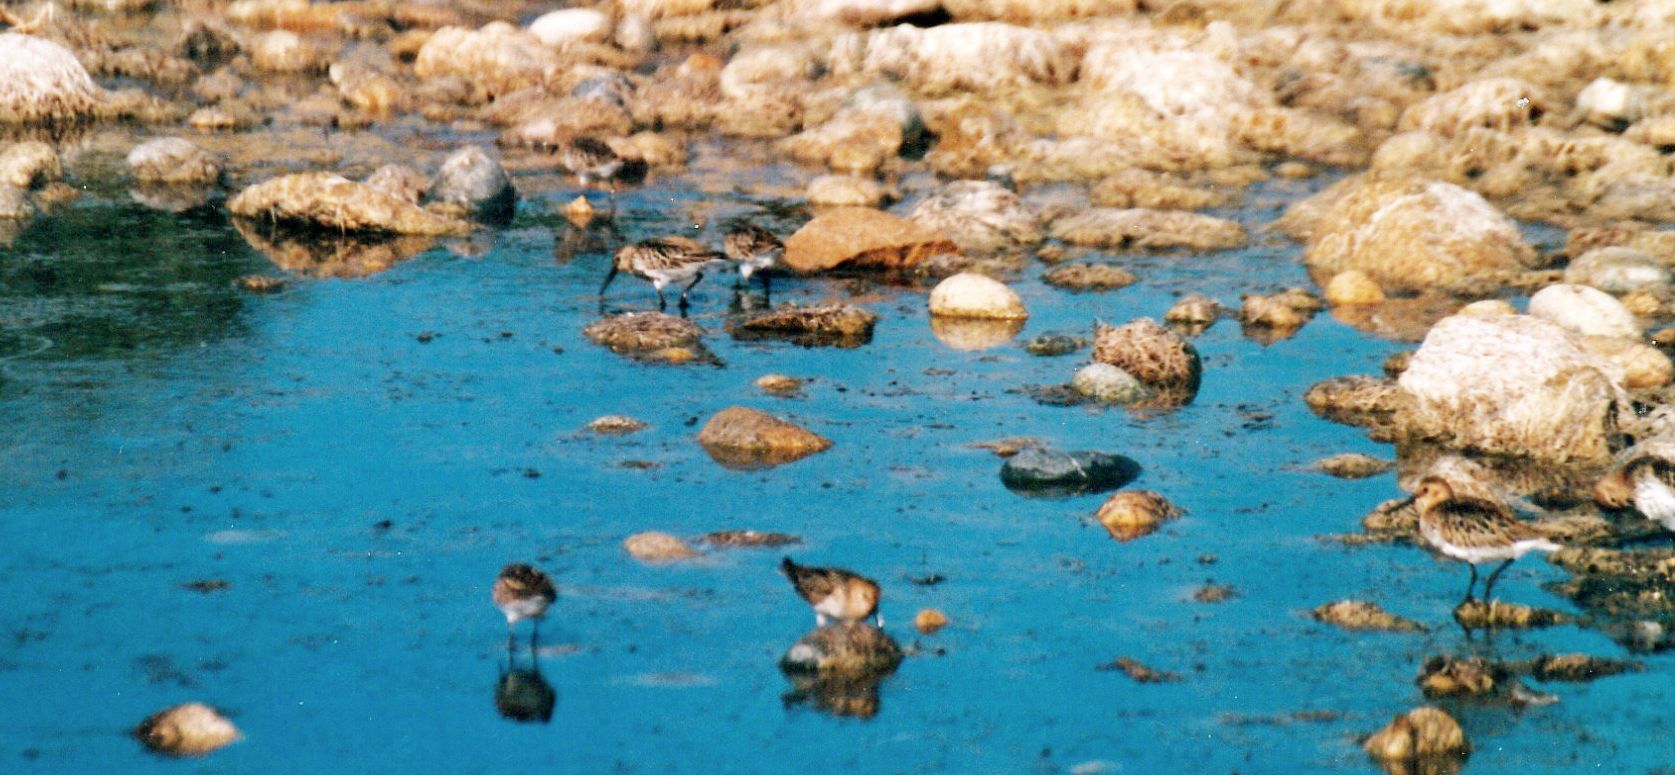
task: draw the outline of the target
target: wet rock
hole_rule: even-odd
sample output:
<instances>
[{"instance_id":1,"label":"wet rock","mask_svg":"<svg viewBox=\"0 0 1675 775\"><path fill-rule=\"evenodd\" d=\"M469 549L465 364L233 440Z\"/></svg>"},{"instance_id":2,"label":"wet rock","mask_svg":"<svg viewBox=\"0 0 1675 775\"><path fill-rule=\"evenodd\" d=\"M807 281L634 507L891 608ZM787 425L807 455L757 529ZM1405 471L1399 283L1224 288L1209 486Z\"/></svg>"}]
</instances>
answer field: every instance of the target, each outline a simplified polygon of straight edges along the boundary
<instances>
[{"instance_id":1,"label":"wet rock","mask_svg":"<svg viewBox=\"0 0 1675 775\"><path fill-rule=\"evenodd\" d=\"M198 109L188 116L186 120L187 125L201 131L229 131L249 128L261 123L261 117L246 105L236 104L229 108L223 105L209 106Z\"/></svg>"},{"instance_id":2,"label":"wet rock","mask_svg":"<svg viewBox=\"0 0 1675 775\"><path fill-rule=\"evenodd\" d=\"M1305 394L1304 401L1314 413L1325 419L1340 423L1393 432L1394 419L1399 409L1410 400L1393 379L1361 375L1331 378L1315 384Z\"/></svg>"},{"instance_id":3,"label":"wet rock","mask_svg":"<svg viewBox=\"0 0 1675 775\"><path fill-rule=\"evenodd\" d=\"M416 205L420 203L424 195L431 187L432 183L428 175L413 167L400 164L386 164L376 170L363 181L366 185L402 200Z\"/></svg>"},{"instance_id":4,"label":"wet rock","mask_svg":"<svg viewBox=\"0 0 1675 775\"><path fill-rule=\"evenodd\" d=\"M429 192L430 201L460 206L479 217L494 218L509 217L514 206L516 195L509 178L499 162L478 146L465 146L453 152L445 159Z\"/></svg>"},{"instance_id":5,"label":"wet rock","mask_svg":"<svg viewBox=\"0 0 1675 775\"><path fill-rule=\"evenodd\" d=\"M1329 475L1344 479L1361 479L1380 474L1393 469L1395 465L1394 461L1389 461L1358 453L1345 453L1325 458L1316 462L1314 467Z\"/></svg>"},{"instance_id":6,"label":"wet rock","mask_svg":"<svg viewBox=\"0 0 1675 775\"><path fill-rule=\"evenodd\" d=\"M1282 295L1266 296L1250 294L1241 298L1240 320L1245 329L1260 328L1280 332L1279 338L1288 337L1313 318L1314 310L1307 307L1299 307Z\"/></svg>"},{"instance_id":7,"label":"wet rock","mask_svg":"<svg viewBox=\"0 0 1675 775\"><path fill-rule=\"evenodd\" d=\"M928 635L937 632L949 623L947 616L937 609L927 608L919 611L914 620L914 626L920 633Z\"/></svg>"},{"instance_id":8,"label":"wet rock","mask_svg":"<svg viewBox=\"0 0 1675 775\"><path fill-rule=\"evenodd\" d=\"M725 467L743 469L765 468L795 461L827 449L833 445L830 440L787 421L758 410L735 406L720 411L707 422L698 435L698 441L712 458Z\"/></svg>"},{"instance_id":9,"label":"wet rock","mask_svg":"<svg viewBox=\"0 0 1675 775\"><path fill-rule=\"evenodd\" d=\"M1401 131L1426 130L1446 137L1463 133L1469 129L1483 127L1505 132L1532 126L1548 109L1548 100L1538 87L1516 78L1494 77L1470 82L1449 91L1432 96L1409 107L1400 118L1397 129Z\"/></svg>"},{"instance_id":10,"label":"wet rock","mask_svg":"<svg viewBox=\"0 0 1675 775\"><path fill-rule=\"evenodd\" d=\"M1575 617L1559 612L1534 608L1520 604L1497 601L1468 600L1459 605L1454 612L1455 620L1468 629L1524 629L1553 626L1575 622Z\"/></svg>"},{"instance_id":11,"label":"wet rock","mask_svg":"<svg viewBox=\"0 0 1675 775\"><path fill-rule=\"evenodd\" d=\"M1196 393L1201 375L1201 363L1197 351L1189 341L1148 318L1142 318L1121 326L1095 325L1093 361L1117 366L1154 389Z\"/></svg>"},{"instance_id":12,"label":"wet rock","mask_svg":"<svg viewBox=\"0 0 1675 775\"><path fill-rule=\"evenodd\" d=\"M147 183L209 185L218 182L222 174L222 162L190 141L180 138L168 137L154 139L137 146L128 153L126 161L130 174L136 181Z\"/></svg>"},{"instance_id":13,"label":"wet rock","mask_svg":"<svg viewBox=\"0 0 1675 775\"><path fill-rule=\"evenodd\" d=\"M1164 522L1179 517L1183 512L1159 493L1147 490L1134 490L1116 493L1108 498L1097 510L1095 518L1108 532L1113 539L1124 542L1151 534Z\"/></svg>"},{"instance_id":14,"label":"wet rock","mask_svg":"<svg viewBox=\"0 0 1675 775\"><path fill-rule=\"evenodd\" d=\"M1577 333L1590 336L1637 338L1642 333L1633 315L1617 300L1603 291L1588 286L1562 283L1545 287L1531 296L1529 302L1529 315L1550 321Z\"/></svg>"},{"instance_id":15,"label":"wet rock","mask_svg":"<svg viewBox=\"0 0 1675 775\"><path fill-rule=\"evenodd\" d=\"M1337 626L1347 630L1362 631L1423 632L1425 628L1417 622L1389 613L1374 603L1352 600L1341 600L1319 606L1310 612L1315 620Z\"/></svg>"},{"instance_id":16,"label":"wet rock","mask_svg":"<svg viewBox=\"0 0 1675 775\"><path fill-rule=\"evenodd\" d=\"M1619 294L1637 291L1658 291L1667 289L1673 281L1670 269L1653 256L1642 251L1624 247L1605 247L1590 250L1572 260L1564 272L1564 282L1590 286L1609 293Z\"/></svg>"},{"instance_id":17,"label":"wet rock","mask_svg":"<svg viewBox=\"0 0 1675 775\"><path fill-rule=\"evenodd\" d=\"M58 155L49 144L38 141L25 141L9 144L0 149L0 185L7 185L23 190L37 188L62 179L62 169Z\"/></svg>"},{"instance_id":18,"label":"wet rock","mask_svg":"<svg viewBox=\"0 0 1675 775\"><path fill-rule=\"evenodd\" d=\"M1139 464L1125 456L1089 451L1066 452L1025 449L1007 460L1000 472L1002 482L1008 489L1025 495L1057 497L1105 491L1123 486L1137 477L1140 472Z\"/></svg>"},{"instance_id":19,"label":"wet rock","mask_svg":"<svg viewBox=\"0 0 1675 775\"><path fill-rule=\"evenodd\" d=\"M822 175L811 180L806 191L806 197L811 205L826 207L876 207L899 196L893 191L874 179L848 175Z\"/></svg>"},{"instance_id":20,"label":"wet rock","mask_svg":"<svg viewBox=\"0 0 1675 775\"><path fill-rule=\"evenodd\" d=\"M1240 248L1248 242L1244 228L1234 221L1189 212L1135 208L1093 208L1053 221L1051 235L1074 245L1113 249L1158 249L1181 248L1202 252Z\"/></svg>"},{"instance_id":21,"label":"wet rock","mask_svg":"<svg viewBox=\"0 0 1675 775\"><path fill-rule=\"evenodd\" d=\"M282 289L286 283L285 278L268 275L261 275L253 274L239 277L235 282L238 287L253 293L270 293Z\"/></svg>"},{"instance_id":22,"label":"wet rock","mask_svg":"<svg viewBox=\"0 0 1675 775\"><path fill-rule=\"evenodd\" d=\"M1120 267L1100 264L1064 264L1050 270L1043 275L1043 281L1054 286L1074 290L1094 290L1099 291L1119 289L1137 282L1138 278L1127 270Z\"/></svg>"},{"instance_id":23,"label":"wet rock","mask_svg":"<svg viewBox=\"0 0 1675 775\"><path fill-rule=\"evenodd\" d=\"M865 269L908 269L935 255L960 252L954 243L941 235L898 216L867 208L839 208L821 214L806 224L788 239L782 260L790 269L806 273L823 271L838 267Z\"/></svg>"},{"instance_id":24,"label":"wet rock","mask_svg":"<svg viewBox=\"0 0 1675 775\"><path fill-rule=\"evenodd\" d=\"M297 229L240 218L232 219L233 228L252 248L261 253L279 268L309 277L360 278L381 272L430 248L435 239L428 236L391 236L379 234L329 234L316 229ZM166 190L179 191L182 187L170 186ZM184 189L201 193L202 189Z\"/></svg>"},{"instance_id":25,"label":"wet rock","mask_svg":"<svg viewBox=\"0 0 1675 775\"><path fill-rule=\"evenodd\" d=\"M1075 77L1078 53L1065 40L1050 32L998 23L943 24L925 29L903 24L889 29L840 36L834 40L826 61L833 75L841 78L858 74L898 76L919 90L932 93L959 90L979 93L1007 87L1066 83Z\"/></svg>"},{"instance_id":26,"label":"wet rock","mask_svg":"<svg viewBox=\"0 0 1675 775\"><path fill-rule=\"evenodd\" d=\"M1470 747L1459 724L1445 712L1437 708L1425 706L1395 717L1389 725L1367 738L1363 743L1363 748L1371 758L1384 762L1420 763L1419 771L1432 771L1447 772L1453 769L1434 763L1430 766L1424 766L1427 760L1442 758L1461 760L1469 753Z\"/></svg>"},{"instance_id":27,"label":"wet rock","mask_svg":"<svg viewBox=\"0 0 1675 775\"><path fill-rule=\"evenodd\" d=\"M1084 366L1075 373L1070 384L1072 390L1077 394L1102 403L1125 404L1142 400L1150 395L1150 391L1132 375L1118 367L1105 363L1096 362Z\"/></svg>"},{"instance_id":28,"label":"wet rock","mask_svg":"<svg viewBox=\"0 0 1675 775\"><path fill-rule=\"evenodd\" d=\"M932 316L1005 320L1024 320L1029 316L1019 296L1003 283L979 274L963 272L944 279L931 291L928 303Z\"/></svg>"},{"instance_id":29,"label":"wet rock","mask_svg":"<svg viewBox=\"0 0 1675 775\"><path fill-rule=\"evenodd\" d=\"M786 338L803 346L829 345L847 348L858 347L870 341L878 316L863 308L846 304L830 304L802 306L793 303L747 318L733 327L734 336L743 339L766 337Z\"/></svg>"},{"instance_id":30,"label":"wet rock","mask_svg":"<svg viewBox=\"0 0 1675 775\"><path fill-rule=\"evenodd\" d=\"M1509 668L1542 681L1584 682L1629 672L1638 672L1644 669L1644 665L1636 661L1608 659L1579 653L1553 655L1542 655L1526 662L1511 664Z\"/></svg>"},{"instance_id":31,"label":"wet rock","mask_svg":"<svg viewBox=\"0 0 1675 775\"><path fill-rule=\"evenodd\" d=\"M728 530L709 533L699 538L702 543L719 548L775 548L802 543L802 539L795 535L773 532L761 532L753 530Z\"/></svg>"},{"instance_id":32,"label":"wet rock","mask_svg":"<svg viewBox=\"0 0 1675 775\"><path fill-rule=\"evenodd\" d=\"M614 32L612 20L608 15L597 10L585 8L568 8L548 12L538 17L528 26L528 32L545 45L557 47L576 42L604 42L611 38Z\"/></svg>"},{"instance_id":33,"label":"wet rock","mask_svg":"<svg viewBox=\"0 0 1675 775\"><path fill-rule=\"evenodd\" d=\"M554 50L532 34L504 22L495 21L476 31L453 26L445 27L430 35L418 52L413 65L415 74L422 79L456 76L465 78L486 97L505 94L527 87L540 85L545 72L560 62Z\"/></svg>"},{"instance_id":34,"label":"wet rock","mask_svg":"<svg viewBox=\"0 0 1675 775\"><path fill-rule=\"evenodd\" d=\"M104 94L73 54L62 46L47 39L9 32L0 33L0 124L35 124L72 122L91 117L98 111Z\"/></svg>"},{"instance_id":35,"label":"wet rock","mask_svg":"<svg viewBox=\"0 0 1675 775\"><path fill-rule=\"evenodd\" d=\"M1202 603L1217 604L1227 601L1237 596L1235 589L1230 585L1225 584L1207 583L1194 591L1192 597L1194 601Z\"/></svg>"},{"instance_id":36,"label":"wet rock","mask_svg":"<svg viewBox=\"0 0 1675 775\"><path fill-rule=\"evenodd\" d=\"M780 374L769 374L758 378L754 383L756 388L771 395L784 396L792 396L798 394L804 386L804 380L796 377Z\"/></svg>"},{"instance_id":37,"label":"wet rock","mask_svg":"<svg viewBox=\"0 0 1675 775\"><path fill-rule=\"evenodd\" d=\"M910 216L911 220L935 232L946 235L965 252L980 253L1026 248L1042 241L1044 234L1038 215L1011 190L993 182L981 180L962 180L949 183L937 189L917 204Z\"/></svg>"},{"instance_id":38,"label":"wet rock","mask_svg":"<svg viewBox=\"0 0 1675 775\"><path fill-rule=\"evenodd\" d=\"M610 316L591 323L583 329L583 334L592 341L617 353L641 359L670 361L666 356L681 350L700 357L688 358L684 361L699 360L705 352L701 342L703 330L692 321L658 312L637 312Z\"/></svg>"},{"instance_id":39,"label":"wet rock","mask_svg":"<svg viewBox=\"0 0 1675 775\"><path fill-rule=\"evenodd\" d=\"M1364 305L1377 304L1387 300L1382 288L1367 274L1358 270L1350 270L1334 274L1324 289L1326 299L1333 305Z\"/></svg>"},{"instance_id":40,"label":"wet rock","mask_svg":"<svg viewBox=\"0 0 1675 775\"><path fill-rule=\"evenodd\" d=\"M1517 224L1477 194L1448 183L1395 174L1369 173L1346 179L1291 207L1276 226L1305 240L1305 262L1319 280L1350 270L1360 270L1385 290L1415 291L1477 288L1533 266L1539 257L1523 239Z\"/></svg>"},{"instance_id":41,"label":"wet rock","mask_svg":"<svg viewBox=\"0 0 1675 775\"><path fill-rule=\"evenodd\" d=\"M1051 333L1046 333L1034 337L1024 344L1024 349L1032 355L1043 357L1055 357L1071 354L1088 345L1086 339L1065 334Z\"/></svg>"},{"instance_id":42,"label":"wet rock","mask_svg":"<svg viewBox=\"0 0 1675 775\"><path fill-rule=\"evenodd\" d=\"M697 557L698 553L683 540L669 533L654 531L633 534L623 541L624 549L637 560L650 563L667 563Z\"/></svg>"},{"instance_id":43,"label":"wet rock","mask_svg":"<svg viewBox=\"0 0 1675 775\"><path fill-rule=\"evenodd\" d=\"M1134 659L1127 657L1120 657L1107 664L1097 666L1096 670L1122 673L1137 683L1146 684L1179 682L1181 678L1180 674L1170 671L1162 671L1151 668Z\"/></svg>"},{"instance_id":44,"label":"wet rock","mask_svg":"<svg viewBox=\"0 0 1675 775\"><path fill-rule=\"evenodd\" d=\"M1174 176L1137 168L1131 168L1119 172L1095 185L1090 192L1090 198L1097 206L1113 208L1138 208L1172 210L1198 210L1227 203L1228 197L1225 193L1209 188L1193 186Z\"/></svg>"},{"instance_id":45,"label":"wet rock","mask_svg":"<svg viewBox=\"0 0 1675 775\"><path fill-rule=\"evenodd\" d=\"M217 750L240 738L240 732L231 722L210 706L194 702L163 709L145 719L132 732L149 749L158 753L176 756L201 756Z\"/></svg>"},{"instance_id":46,"label":"wet rock","mask_svg":"<svg viewBox=\"0 0 1675 775\"><path fill-rule=\"evenodd\" d=\"M795 643L780 660L781 669L789 673L816 673L858 676L891 672L901 663L902 655L899 645L880 629L864 622L847 622L817 628Z\"/></svg>"},{"instance_id":47,"label":"wet rock","mask_svg":"<svg viewBox=\"0 0 1675 775\"><path fill-rule=\"evenodd\" d=\"M585 195L578 195L559 210L572 224L584 227L593 219L597 211Z\"/></svg>"},{"instance_id":48,"label":"wet rock","mask_svg":"<svg viewBox=\"0 0 1675 775\"><path fill-rule=\"evenodd\" d=\"M1619 385L1623 370L1583 349L1572 335L1552 323L1526 316L1453 316L1436 323L1398 381L1403 394L1413 400L1401 402L1396 419L1401 435L1410 440L1429 440L1455 448L1552 461L1608 461L1619 409L1629 404Z\"/></svg>"},{"instance_id":49,"label":"wet rock","mask_svg":"<svg viewBox=\"0 0 1675 775\"><path fill-rule=\"evenodd\" d=\"M1186 327L1196 332L1200 332L1215 322L1221 311L1221 305L1213 299L1196 293L1181 298L1165 312L1164 319L1168 323Z\"/></svg>"},{"instance_id":50,"label":"wet rock","mask_svg":"<svg viewBox=\"0 0 1675 775\"><path fill-rule=\"evenodd\" d=\"M642 430L648 427L645 423L631 417L620 415L604 415L591 421L585 426L585 430L601 435L626 435Z\"/></svg>"},{"instance_id":51,"label":"wet rock","mask_svg":"<svg viewBox=\"0 0 1675 775\"><path fill-rule=\"evenodd\" d=\"M1499 687L1504 689L1509 676L1505 669L1480 657L1459 658L1447 656L1438 656L1428 659L1422 667L1417 683L1425 696L1430 698L1493 695Z\"/></svg>"},{"instance_id":52,"label":"wet rock","mask_svg":"<svg viewBox=\"0 0 1675 775\"><path fill-rule=\"evenodd\" d=\"M932 332L940 342L953 349L964 351L977 351L1005 345L1023 330L1026 321L1022 318L1006 319L990 319L955 317L932 315L929 322Z\"/></svg>"},{"instance_id":53,"label":"wet rock","mask_svg":"<svg viewBox=\"0 0 1675 775\"><path fill-rule=\"evenodd\" d=\"M309 172L283 176L250 186L228 201L227 208L234 215L257 220L294 222L336 232L363 231L423 235L455 235L469 232L469 226L456 220L441 217L373 188L328 172Z\"/></svg>"},{"instance_id":54,"label":"wet rock","mask_svg":"<svg viewBox=\"0 0 1675 775\"><path fill-rule=\"evenodd\" d=\"M275 30L257 34L251 40L249 50L251 62L258 70L273 73L298 73L323 71L328 61L327 55L313 44L288 30Z\"/></svg>"}]
</instances>

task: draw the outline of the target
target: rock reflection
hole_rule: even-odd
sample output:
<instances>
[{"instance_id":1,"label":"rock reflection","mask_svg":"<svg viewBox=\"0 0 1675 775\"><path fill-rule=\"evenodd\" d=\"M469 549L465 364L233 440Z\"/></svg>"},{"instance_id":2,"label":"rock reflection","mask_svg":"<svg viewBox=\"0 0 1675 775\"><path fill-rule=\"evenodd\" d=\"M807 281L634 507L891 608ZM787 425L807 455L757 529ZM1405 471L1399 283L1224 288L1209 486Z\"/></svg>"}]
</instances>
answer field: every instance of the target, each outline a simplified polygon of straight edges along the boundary
<instances>
[{"instance_id":1,"label":"rock reflection","mask_svg":"<svg viewBox=\"0 0 1675 775\"><path fill-rule=\"evenodd\" d=\"M366 235L326 234L236 218L231 223L250 246L263 254L278 267L307 276L327 278L360 278L379 273L430 248L434 242L434 237L408 235L380 237Z\"/></svg>"},{"instance_id":2,"label":"rock reflection","mask_svg":"<svg viewBox=\"0 0 1675 775\"><path fill-rule=\"evenodd\" d=\"M554 688L540 673L538 663L533 660L528 668L519 668L514 664L512 652L507 653L507 662L501 668L495 687L494 698L496 710L503 718L520 723L550 723L556 703L557 694Z\"/></svg>"},{"instance_id":3,"label":"rock reflection","mask_svg":"<svg viewBox=\"0 0 1675 775\"><path fill-rule=\"evenodd\" d=\"M1025 320L958 318L939 316L930 316L930 326L937 339L952 349L964 351L974 351L994 348L1008 343L1022 331L1025 325Z\"/></svg>"},{"instance_id":4,"label":"rock reflection","mask_svg":"<svg viewBox=\"0 0 1675 775\"><path fill-rule=\"evenodd\" d=\"M877 715L881 702L881 684L902 661L902 652L898 644L880 629L864 622L851 622L818 628L799 639L781 659L780 666L793 688L781 698L787 707L806 704L819 711L833 715L869 719Z\"/></svg>"},{"instance_id":5,"label":"rock reflection","mask_svg":"<svg viewBox=\"0 0 1675 775\"><path fill-rule=\"evenodd\" d=\"M200 186L172 184L139 184L129 189L129 195L132 200L145 207L167 213L181 213L207 205L209 200L209 189Z\"/></svg>"}]
</instances>

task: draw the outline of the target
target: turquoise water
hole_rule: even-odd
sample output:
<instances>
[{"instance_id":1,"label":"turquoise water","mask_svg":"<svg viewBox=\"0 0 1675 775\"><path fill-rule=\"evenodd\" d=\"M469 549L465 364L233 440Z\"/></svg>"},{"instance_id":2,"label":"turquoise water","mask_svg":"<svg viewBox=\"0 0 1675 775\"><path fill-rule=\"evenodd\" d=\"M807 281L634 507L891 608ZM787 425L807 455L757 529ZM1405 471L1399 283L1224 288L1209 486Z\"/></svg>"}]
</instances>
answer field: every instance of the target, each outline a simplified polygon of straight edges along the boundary
<instances>
[{"instance_id":1,"label":"turquoise water","mask_svg":"<svg viewBox=\"0 0 1675 775\"><path fill-rule=\"evenodd\" d=\"M1020 388L1065 381L1086 356L1032 357L1020 345L1032 335L1161 314L1181 292L1201 291L1234 305L1239 294L1307 283L1291 244L1259 234L1251 249L1223 255L1115 256L1143 281L1119 292L1075 295L1044 286L1034 265L1013 282L1033 314L1014 342L978 353L949 349L930 332L922 289L866 286L858 302L882 316L871 344L850 350L731 340L724 331L732 289L713 279L698 287L692 312L723 367L638 365L585 341L612 241L581 238L552 212L568 191L526 198L510 226L481 235L469 258L440 247L359 281L295 279L273 295L236 290L234 277L277 271L212 212L172 217L99 196L32 223L0 257L0 442L10 452L0 480L0 589L9 637L0 639L0 771L425 772L1372 772L1355 739L1423 701L1413 679L1427 656L1474 651L1509 658L1564 651L1624 656L1604 635L1570 626L1467 642L1449 618L1464 570L1407 547L1345 548L1320 536L1353 530L1372 505L1398 494L1392 474L1346 483L1306 469L1315 459L1343 451L1392 454L1354 429L1315 419L1300 396L1326 376L1370 372L1404 344L1373 339L1322 314L1293 338L1262 347L1225 319L1196 340L1207 368L1195 403L1162 416L1041 405ZM840 718L783 699L792 688L775 662L814 622L775 569L780 551L736 549L661 568L630 560L620 541L644 529L690 536L735 527L797 533L799 561L847 566L881 581L889 631L917 652L882 684L876 717ZM1674 662L1653 654L1641 674L1537 687L1560 698L1550 706L1450 705L1475 745L1467 772L1647 771L1669 763L1664 714ZM998 458L970 444L1009 435L1128 455L1144 468L1135 486L1159 490L1188 512L1153 535L1120 545L1089 521L1102 496L1026 500L1001 487ZM514 724L495 712L505 633L487 590L501 565L521 559L549 570L561 594L542 631L541 673L558 694L550 723ZM772 470L737 472L716 465L693 440L705 417L735 403L785 415L836 441L831 451ZM246 739L205 759L179 762L148 755L125 732L154 709L191 699L227 710ZM621 227L630 239L678 229L697 196L677 177L623 195ZM1309 608L1351 596L1432 625L1428 634L1348 634L1310 620ZM1565 575L1533 558L1517 565L1497 587L1505 599L1569 611L1540 585ZM818 278L776 282L775 301L847 300L855 285ZM1255 225L1316 184L1271 183L1236 214ZM1145 686L1096 667L1125 655L1183 680ZM770 371L812 378L800 399L767 398L750 383ZM651 427L627 437L596 438L580 428L605 413L630 414ZM614 310L654 306L649 286L619 279L610 292ZM928 637L908 625L921 607L944 610L953 624ZM1196 603L1192 592L1208 582L1233 586L1227 602ZM718 217L756 209L737 196L711 204ZM182 587L204 579L228 582L219 592Z\"/></svg>"}]
</instances>

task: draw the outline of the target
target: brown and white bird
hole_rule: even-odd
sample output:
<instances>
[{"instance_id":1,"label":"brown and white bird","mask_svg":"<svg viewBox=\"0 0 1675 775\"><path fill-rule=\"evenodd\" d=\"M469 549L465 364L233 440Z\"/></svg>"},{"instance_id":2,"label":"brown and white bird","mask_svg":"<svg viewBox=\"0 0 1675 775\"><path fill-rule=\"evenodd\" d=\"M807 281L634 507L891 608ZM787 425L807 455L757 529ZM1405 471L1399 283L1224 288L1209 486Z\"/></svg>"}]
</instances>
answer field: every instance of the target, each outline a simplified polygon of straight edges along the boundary
<instances>
[{"instance_id":1,"label":"brown and white bird","mask_svg":"<svg viewBox=\"0 0 1675 775\"><path fill-rule=\"evenodd\" d=\"M824 626L833 620L844 622L857 622L872 616L876 626L883 627L882 616L876 611L882 593L879 585L872 580L844 569L802 566L785 556L780 567L799 595L813 607L817 617L817 626Z\"/></svg>"},{"instance_id":2,"label":"brown and white bird","mask_svg":"<svg viewBox=\"0 0 1675 775\"><path fill-rule=\"evenodd\" d=\"M688 292L702 280L704 270L712 264L725 261L726 257L689 238L671 236L645 240L622 247L614 255L611 268L599 291L601 298L619 270L652 283L657 292L660 310L667 308L662 289L673 283L688 281L681 291L679 306L684 310L688 305Z\"/></svg>"},{"instance_id":3,"label":"brown and white bird","mask_svg":"<svg viewBox=\"0 0 1675 775\"><path fill-rule=\"evenodd\" d=\"M1602 503L1617 509L1631 505L1641 514L1675 534L1675 440L1664 438L1654 438L1631 447L1620 455L1617 466L1595 486L1595 498Z\"/></svg>"},{"instance_id":4,"label":"brown and white bird","mask_svg":"<svg viewBox=\"0 0 1675 775\"><path fill-rule=\"evenodd\" d=\"M1437 476L1428 476L1421 479L1414 494L1408 501L1414 504L1419 514L1419 532L1437 551L1450 558L1468 563L1472 573L1465 598L1470 601L1477 578L1477 564L1497 560L1502 562L1489 576L1485 584L1484 599L1489 600L1495 580L1514 561L1531 551L1553 552L1561 548L1533 528L1514 517L1509 507L1497 500L1459 494L1447 480Z\"/></svg>"},{"instance_id":5,"label":"brown and white bird","mask_svg":"<svg viewBox=\"0 0 1675 775\"><path fill-rule=\"evenodd\" d=\"M560 164L571 173L577 176L580 184L585 188L596 182L606 183L613 214L615 210L616 176L626 163L609 145L595 138L583 135L562 139L555 145L554 150Z\"/></svg>"},{"instance_id":6,"label":"brown and white bird","mask_svg":"<svg viewBox=\"0 0 1675 775\"><path fill-rule=\"evenodd\" d=\"M761 271L765 293L769 289L770 276L766 270L777 268L784 249L783 243L770 231L754 224L742 223L729 230L724 237L724 252L737 266L740 284L748 285L752 275Z\"/></svg>"},{"instance_id":7,"label":"brown and white bird","mask_svg":"<svg viewBox=\"0 0 1675 775\"><path fill-rule=\"evenodd\" d=\"M556 600L557 590L548 575L526 563L512 563L502 569L492 588L491 598L507 619L509 645L512 641L513 629L517 622L525 619L536 620L543 618L549 606ZM536 636L532 632L532 647Z\"/></svg>"}]
</instances>

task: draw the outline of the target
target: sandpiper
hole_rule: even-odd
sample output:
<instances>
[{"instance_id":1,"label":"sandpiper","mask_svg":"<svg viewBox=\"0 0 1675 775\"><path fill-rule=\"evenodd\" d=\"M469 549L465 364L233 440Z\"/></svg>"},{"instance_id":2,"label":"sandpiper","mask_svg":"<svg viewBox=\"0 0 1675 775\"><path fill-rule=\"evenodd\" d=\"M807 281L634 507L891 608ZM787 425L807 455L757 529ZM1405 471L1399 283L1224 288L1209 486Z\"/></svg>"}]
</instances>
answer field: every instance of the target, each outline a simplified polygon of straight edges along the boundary
<instances>
[{"instance_id":1,"label":"sandpiper","mask_svg":"<svg viewBox=\"0 0 1675 775\"><path fill-rule=\"evenodd\" d=\"M1665 529L1675 533L1675 441L1656 439L1632 447L1619 458L1620 464L1594 487L1596 498L1606 505L1619 508L1632 504L1642 515L1662 525Z\"/></svg>"},{"instance_id":2,"label":"sandpiper","mask_svg":"<svg viewBox=\"0 0 1675 775\"><path fill-rule=\"evenodd\" d=\"M551 580L546 574L530 565L522 563L513 563L504 567L494 583L491 594L494 604L503 612L507 619L509 648L513 641L513 629L516 623L524 619L538 620L543 618L550 604L556 600L556 589ZM535 636L532 632L531 644L533 649Z\"/></svg>"},{"instance_id":3,"label":"sandpiper","mask_svg":"<svg viewBox=\"0 0 1675 775\"><path fill-rule=\"evenodd\" d=\"M872 617L876 626L883 627L882 617L876 609L882 592L876 582L845 569L801 566L785 556L780 567L800 596L813 607L817 617L817 626L824 626L834 619L845 623L856 622Z\"/></svg>"},{"instance_id":4,"label":"sandpiper","mask_svg":"<svg viewBox=\"0 0 1675 775\"><path fill-rule=\"evenodd\" d=\"M1406 502L1414 504L1419 514L1419 531L1426 541L1445 556L1468 563L1472 572L1465 599L1470 600L1478 577L1476 564L1496 560L1503 561L1488 577L1484 591L1485 602L1490 599L1492 588L1499 575L1518 558L1533 550L1552 552L1560 548L1533 528L1515 518L1509 508L1499 501L1457 494L1451 484L1441 477L1428 476L1421 479L1414 494Z\"/></svg>"},{"instance_id":5,"label":"sandpiper","mask_svg":"<svg viewBox=\"0 0 1675 775\"><path fill-rule=\"evenodd\" d=\"M658 296L660 310L667 308L662 289L671 283L690 280L681 291L679 307L684 310L688 305L688 292L702 280L704 271L710 264L726 260L725 256L709 249L697 241L683 237L671 236L640 241L620 248L614 256L611 268L599 291L601 298L619 270L652 282Z\"/></svg>"},{"instance_id":6,"label":"sandpiper","mask_svg":"<svg viewBox=\"0 0 1675 775\"><path fill-rule=\"evenodd\" d=\"M560 164L578 178L580 184L585 188L593 183L602 182L606 184L613 214L615 209L616 176L624 165L624 160L604 142L589 136L575 136L560 141L554 148Z\"/></svg>"},{"instance_id":7,"label":"sandpiper","mask_svg":"<svg viewBox=\"0 0 1675 775\"><path fill-rule=\"evenodd\" d=\"M770 276L766 270L777 268L784 249L783 243L770 231L754 224L742 223L728 231L724 238L724 251L727 257L738 265L739 283L747 286L753 273L761 272L765 293L769 290Z\"/></svg>"}]
</instances>

